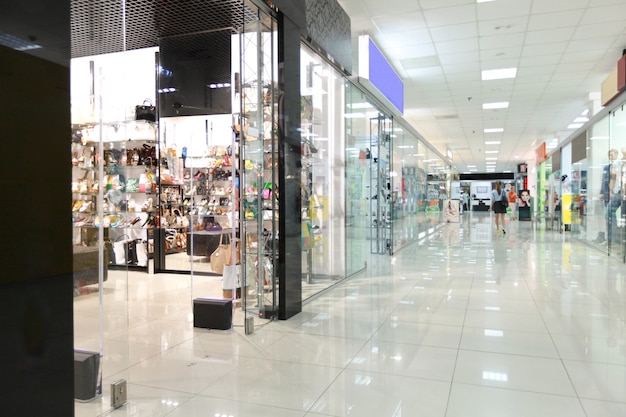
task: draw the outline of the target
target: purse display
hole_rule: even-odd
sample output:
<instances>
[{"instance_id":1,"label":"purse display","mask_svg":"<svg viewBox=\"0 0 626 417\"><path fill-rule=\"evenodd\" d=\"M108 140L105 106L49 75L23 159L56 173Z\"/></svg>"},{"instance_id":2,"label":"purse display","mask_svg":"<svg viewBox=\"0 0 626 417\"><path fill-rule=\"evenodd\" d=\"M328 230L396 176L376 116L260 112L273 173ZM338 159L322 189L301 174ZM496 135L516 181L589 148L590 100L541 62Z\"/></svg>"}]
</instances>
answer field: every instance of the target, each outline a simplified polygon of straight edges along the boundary
<instances>
[{"instance_id":1,"label":"purse display","mask_svg":"<svg viewBox=\"0 0 626 417\"><path fill-rule=\"evenodd\" d=\"M135 120L144 120L154 122L156 121L156 108L150 99L145 99L142 105L135 105Z\"/></svg>"}]
</instances>

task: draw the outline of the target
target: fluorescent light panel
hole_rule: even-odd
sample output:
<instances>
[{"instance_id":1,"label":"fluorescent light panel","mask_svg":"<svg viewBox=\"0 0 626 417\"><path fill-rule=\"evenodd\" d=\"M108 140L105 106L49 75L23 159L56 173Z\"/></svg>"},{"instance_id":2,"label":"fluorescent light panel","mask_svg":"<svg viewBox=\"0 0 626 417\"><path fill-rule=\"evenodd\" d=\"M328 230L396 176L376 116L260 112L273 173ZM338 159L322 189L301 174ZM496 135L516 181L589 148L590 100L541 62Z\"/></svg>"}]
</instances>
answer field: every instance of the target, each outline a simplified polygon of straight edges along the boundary
<instances>
[{"instance_id":1,"label":"fluorescent light panel","mask_svg":"<svg viewBox=\"0 0 626 417\"><path fill-rule=\"evenodd\" d=\"M483 70L481 73L481 77L483 81L490 80L506 79L515 78L517 72L517 68L501 68L503 69Z\"/></svg>"},{"instance_id":2,"label":"fluorescent light panel","mask_svg":"<svg viewBox=\"0 0 626 417\"><path fill-rule=\"evenodd\" d=\"M577 129L583 126L585 124L581 123L571 123L573 124L569 124L567 128L570 129Z\"/></svg>"},{"instance_id":3,"label":"fluorescent light panel","mask_svg":"<svg viewBox=\"0 0 626 417\"><path fill-rule=\"evenodd\" d=\"M501 141L485 141L485 145L500 145L501 143Z\"/></svg>"},{"instance_id":4,"label":"fluorescent light panel","mask_svg":"<svg viewBox=\"0 0 626 417\"><path fill-rule=\"evenodd\" d=\"M483 103L482 106L483 110L500 109L505 109L509 107L509 102L493 102L489 103Z\"/></svg>"},{"instance_id":5,"label":"fluorescent light panel","mask_svg":"<svg viewBox=\"0 0 626 417\"><path fill-rule=\"evenodd\" d=\"M502 128L485 128L484 131L484 133L500 133L504 131L504 129Z\"/></svg>"}]
</instances>

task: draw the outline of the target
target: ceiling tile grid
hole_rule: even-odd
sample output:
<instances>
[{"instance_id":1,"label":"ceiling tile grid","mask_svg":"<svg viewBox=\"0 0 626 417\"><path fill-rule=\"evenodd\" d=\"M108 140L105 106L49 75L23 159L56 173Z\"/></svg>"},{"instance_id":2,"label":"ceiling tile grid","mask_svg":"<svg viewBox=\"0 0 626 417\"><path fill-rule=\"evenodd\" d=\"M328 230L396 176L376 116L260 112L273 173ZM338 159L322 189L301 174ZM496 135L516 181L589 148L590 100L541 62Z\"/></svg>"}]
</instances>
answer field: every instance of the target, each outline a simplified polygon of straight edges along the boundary
<instances>
[{"instance_id":1,"label":"ceiling tile grid","mask_svg":"<svg viewBox=\"0 0 626 417\"><path fill-rule=\"evenodd\" d=\"M520 159L534 160L534 149L543 142L568 135L567 125L585 109L591 107L588 97L591 92L599 91L601 82L615 66L626 43L626 25L623 18L626 14L626 2L622 0L498 0L482 3L471 0L428 0L400 1L392 8L373 0L339 0L353 19L363 22L370 20L372 31L355 30L353 35L370 34L405 81L405 117L424 137L444 154L447 147L464 150L455 153L454 165L462 172L471 164L484 171L484 141L500 139L497 170L513 169ZM481 81L481 69L518 68L516 78L512 80ZM510 101L509 109L482 111L482 102ZM487 127L504 127L504 133L486 134L481 130Z\"/></svg>"}]
</instances>

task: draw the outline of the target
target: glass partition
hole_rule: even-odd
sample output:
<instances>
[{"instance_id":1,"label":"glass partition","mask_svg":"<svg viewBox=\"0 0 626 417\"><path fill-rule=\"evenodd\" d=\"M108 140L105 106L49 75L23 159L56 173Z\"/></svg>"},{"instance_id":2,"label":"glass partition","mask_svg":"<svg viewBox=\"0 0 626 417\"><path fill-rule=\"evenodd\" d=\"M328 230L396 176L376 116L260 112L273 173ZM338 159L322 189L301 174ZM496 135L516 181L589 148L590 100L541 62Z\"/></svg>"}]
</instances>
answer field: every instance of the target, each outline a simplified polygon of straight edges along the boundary
<instances>
[{"instance_id":1,"label":"glass partition","mask_svg":"<svg viewBox=\"0 0 626 417\"><path fill-rule=\"evenodd\" d=\"M345 190L344 124L342 118L345 94L344 87L344 78L329 64L307 47L303 45L301 49L301 79L300 86L302 107L301 112L301 139L302 171L301 175L302 199L302 230L303 300L346 277L346 209L344 204Z\"/></svg>"},{"instance_id":2,"label":"glass partition","mask_svg":"<svg viewBox=\"0 0 626 417\"><path fill-rule=\"evenodd\" d=\"M74 58L71 64L71 89L73 134L71 147L73 180L71 185L73 196L72 214L74 235L74 260L76 277L74 310L75 348L82 351L97 352L100 357L99 393L103 394L112 376L141 359L131 354L137 345L135 341L117 342L111 337L148 320L140 306L143 302L141 294L149 284L148 273L155 267L153 258L157 224L156 220L158 203L155 191L157 177L155 156L158 148L158 126L155 116L155 49L147 49L120 52ZM97 405L103 408L108 407L103 399Z\"/></svg>"},{"instance_id":3,"label":"glass partition","mask_svg":"<svg viewBox=\"0 0 626 417\"><path fill-rule=\"evenodd\" d=\"M278 148L278 108L279 104L277 83L278 77L277 29L275 19L258 10L257 17L246 21L241 38L241 89L240 94L241 112L236 117L235 129L239 137L239 175L234 190L237 194L235 198L239 203L239 216L241 224L241 249L243 253L241 289L245 316L272 319L277 311L279 290L278 270L280 233L278 196L280 192L278 179L280 159Z\"/></svg>"},{"instance_id":4,"label":"glass partition","mask_svg":"<svg viewBox=\"0 0 626 417\"><path fill-rule=\"evenodd\" d=\"M626 183L626 112L622 106L610 113L610 148L615 154L615 160L611 162L611 180L610 189L611 195L610 200L607 206L607 215L608 219L607 232L611 227L611 236L607 237L609 250L609 255L624 259L624 246L626 243L626 210L624 210L624 194L623 190Z\"/></svg>"},{"instance_id":5,"label":"glass partition","mask_svg":"<svg viewBox=\"0 0 626 417\"><path fill-rule=\"evenodd\" d=\"M607 116L592 125L588 131L588 156L589 166L586 191L586 214L585 216L587 240L594 245L605 245L607 240L607 211L606 207L609 201L610 196L608 190L609 190L610 168L611 158L615 159L616 153L609 152L611 148L610 135L609 116Z\"/></svg>"}]
</instances>

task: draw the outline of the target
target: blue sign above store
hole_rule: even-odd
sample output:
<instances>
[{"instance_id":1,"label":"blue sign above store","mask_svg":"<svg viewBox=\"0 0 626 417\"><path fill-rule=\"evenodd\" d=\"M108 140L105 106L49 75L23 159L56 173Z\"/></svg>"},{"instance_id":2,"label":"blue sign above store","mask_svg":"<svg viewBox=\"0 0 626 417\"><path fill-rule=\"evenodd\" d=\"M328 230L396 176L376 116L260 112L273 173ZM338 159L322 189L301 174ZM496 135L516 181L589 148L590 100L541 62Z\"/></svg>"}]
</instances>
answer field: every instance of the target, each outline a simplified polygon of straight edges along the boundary
<instances>
[{"instance_id":1,"label":"blue sign above store","mask_svg":"<svg viewBox=\"0 0 626 417\"><path fill-rule=\"evenodd\" d=\"M403 114L404 112L404 89L403 82L389 63L382 53L374 43L367 35L359 36L359 76L369 80L371 84L375 87Z\"/></svg>"}]
</instances>

